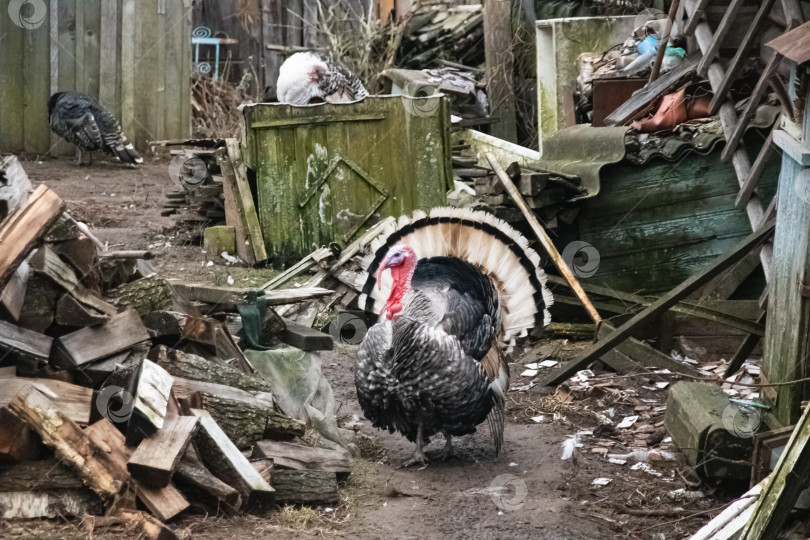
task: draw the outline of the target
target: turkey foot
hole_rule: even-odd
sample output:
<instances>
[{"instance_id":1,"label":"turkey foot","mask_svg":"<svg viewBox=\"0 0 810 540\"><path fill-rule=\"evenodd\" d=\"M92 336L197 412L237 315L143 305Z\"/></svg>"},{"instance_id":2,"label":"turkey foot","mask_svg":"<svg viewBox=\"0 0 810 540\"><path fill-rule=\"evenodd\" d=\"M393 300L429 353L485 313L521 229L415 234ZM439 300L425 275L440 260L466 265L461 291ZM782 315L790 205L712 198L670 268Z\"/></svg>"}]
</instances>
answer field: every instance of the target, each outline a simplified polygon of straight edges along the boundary
<instances>
[{"instance_id":1,"label":"turkey foot","mask_svg":"<svg viewBox=\"0 0 810 540\"><path fill-rule=\"evenodd\" d=\"M423 450L424 443L423 430L423 424L420 422L417 430L416 447L412 458L404 462L399 468L406 468L418 463L422 465L422 468L427 467L428 461Z\"/></svg>"},{"instance_id":2,"label":"turkey foot","mask_svg":"<svg viewBox=\"0 0 810 540\"><path fill-rule=\"evenodd\" d=\"M446 442L445 446L441 454L442 462L449 458L455 458L457 457L454 452L452 446L452 436L447 432L443 432Z\"/></svg>"},{"instance_id":3,"label":"turkey foot","mask_svg":"<svg viewBox=\"0 0 810 540\"><path fill-rule=\"evenodd\" d=\"M92 152L83 150L77 147L77 155L76 157L77 161L77 165L81 166L88 165L92 165Z\"/></svg>"}]
</instances>

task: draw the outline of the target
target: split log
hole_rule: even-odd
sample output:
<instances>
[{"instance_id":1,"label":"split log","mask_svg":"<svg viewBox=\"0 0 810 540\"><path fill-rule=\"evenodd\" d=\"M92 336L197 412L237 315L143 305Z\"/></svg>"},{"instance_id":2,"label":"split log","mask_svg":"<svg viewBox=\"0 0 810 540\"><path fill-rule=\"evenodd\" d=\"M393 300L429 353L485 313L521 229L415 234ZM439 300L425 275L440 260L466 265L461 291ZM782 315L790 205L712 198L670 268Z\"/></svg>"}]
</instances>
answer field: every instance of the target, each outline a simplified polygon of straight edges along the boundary
<instances>
[{"instance_id":1,"label":"split log","mask_svg":"<svg viewBox=\"0 0 810 540\"><path fill-rule=\"evenodd\" d=\"M150 260L154 258L154 254L150 251L144 250L122 250L120 251L109 251L100 253L99 257L103 259L137 259Z\"/></svg>"},{"instance_id":2,"label":"split log","mask_svg":"<svg viewBox=\"0 0 810 540\"><path fill-rule=\"evenodd\" d=\"M239 492L212 474L200 460L192 446L187 449L186 454L177 466L174 478L176 485L194 501L209 502L216 507L220 505L228 513L236 512L242 505L242 499Z\"/></svg>"},{"instance_id":3,"label":"split log","mask_svg":"<svg viewBox=\"0 0 810 540\"><path fill-rule=\"evenodd\" d=\"M36 378L13 378L4 379L0 385L0 408L9 405L19 393L32 386L49 398L54 405L59 408L60 413L70 420L79 424L87 425L91 420L92 397L92 390L76 385L57 380Z\"/></svg>"},{"instance_id":4,"label":"split log","mask_svg":"<svg viewBox=\"0 0 810 540\"><path fill-rule=\"evenodd\" d=\"M316 470L337 473L349 473L351 469L351 457L348 451L342 451L308 446L291 442L267 440L257 442L254 448L252 458L272 458L275 466L295 470Z\"/></svg>"},{"instance_id":5,"label":"split log","mask_svg":"<svg viewBox=\"0 0 810 540\"><path fill-rule=\"evenodd\" d=\"M267 438L292 438L304 435L306 427L304 423L275 411L272 394L261 392L253 393L229 386L175 377L174 390L181 402L189 403L191 408L201 408L207 410L238 448L248 448L257 441Z\"/></svg>"},{"instance_id":6,"label":"split log","mask_svg":"<svg viewBox=\"0 0 810 540\"><path fill-rule=\"evenodd\" d=\"M241 389L250 392L266 392L270 393L272 389L269 381L259 376L246 374L222 362L211 361L196 355L187 353L161 345L152 349L149 354L149 359L156 363L173 376L182 378L219 384Z\"/></svg>"},{"instance_id":7,"label":"split log","mask_svg":"<svg viewBox=\"0 0 810 540\"><path fill-rule=\"evenodd\" d=\"M30 197L25 207L11 215L0 224L0 245L5 246L0 255L0 288L4 287L12 275L45 234L50 226L65 208L65 204L57 194L42 184Z\"/></svg>"},{"instance_id":8,"label":"split log","mask_svg":"<svg viewBox=\"0 0 810 540\"><path fill-rule=\"evenodd\" d=\"M93 240L87 237L83 237L76 239L58 243L51 246L54 252L67 261L80 276L79 280L89 288L99 290L101 279L97 269L99 260L98 249Z\"/></svg>"},{"instance_id":9,"label":"split log","mask_svg":"<svg viewBox=\"0 0 810 540\"><path fill-rule=\"evenodd\" d=\"M195 438L195 446L206 466L220 479L239 491L242 498L243 508L260 510L272 506L274 497L274 490L259 474L245 457L226 435L208 412L195 409L193 413L200 418L200 428Z\"/></svg>"},{"instance_id":10,"label":"split log","mask_svg":"<svg viewBox=\"0 0 810 540\"><path fill-rule=\"evenodd\" d=\"M143 315L151 312L170 309L174 302L172 291L166 281L153 276L151 277L144 277L128 283L123 284L108 292L107 295L115 306L132 309Z\"/></svg>"},{"instance_id":11,"label":"split log","mask_svg":"<svg viewBox=\"0 0 810 540\"><path fill-rule=\"evenodd\" d=\"M321 471L275 470L272 478L275 491L277 504L333 504L339 501L336 476L334 472Z\"/></svg>"},{"instance_id":12,"label":"split log","mask_svg":"<svg viewBox=\"0 0 810 540\"><path fill-rule=\"evenodd\" d=\"M112 501L120 492L125 480L116 474L115 467L110 457L110 446L100 446L93 440L88 438L79 426L62 413L57 406L34 388L30 387L16 395L10 404L9 409L23 420L39 434L45 444L55 449L58 457L75 469L88 486L105 501ZM111 424L109 428L115 431Z\"/></svg>"},{"instance_id":13,"label":"split log","mask_svg":"<svg viewBox=\"0 0 810 540\"><path fill-rule=\"evenodd\" d=\"M82 479L66 464L55 458L50 458L38 461L31 461L0 470L0 492L31 491L71 490L77 490L84 487Z\"/></svg>"},{"instance_id":14,"label":"split log","mask_svg":"<svg viewBox=\"0 0 810 540\"><path fill-rule=\"evenodd\" d=\"M135 448L126 445L124 436L108 419L102 419L85 428L84 432L88 440L104 450L108 468L122 483L130 480L130 475L127 469L127 464Z\"/></svg>"},{"instance_id":15,"label":"split log","mask_svg":"<svg viewBox=\"0 0 810 540\"><path fill-rule=\"evenodd\" d=\"M69 294L64 294L57 302L56 306L55 319L58 324L64 326L84 327L99 325L109 320L110 316L88 308Z\"/></svg>"},{"instance_id":16,"label":"split log","mask_svg":"<svg viewBox=\"0 0 810 540\"><path fill-rule=\"evenodd\" d=\"M34 189L24 169L16 156L10 155L3 158L0 162L0 222L10 214L27 203L30 194Z\"/></svg>"},{"instance_id":17,"label":"split log","mask_svg":"<svg viewBox=\"0 0 810 540\"><path fill-rule=\"evenodd\" d=\"M115 373L125 373L129 375L123 379L134 378L141 363L146 358L151 344L147 342L142 342L125 351L118 353L99 361L84 365L76 371L77 383L87 387L101 389L111 384L122 385L110 377ZM131 390L135 390L134 381Z\"/></svg>"},{"instance_id":18,"label":"split log","mask_svg":"<svg viewBox=\"0 0 810 540\"><path fill-rule=\"evenodd\" d=\"M111 315L117 313L115 307L104 301L97 295L89 290L81 283L81 279L71 267L63 261L55 251L46 245L40 248L30 260L31 268L39 274L48 278L81 303L101 314Z\"/></svg>"},{"instance_id":19,"label":"split log","mask_svg":"<svg viewBox=\"0 0 810 540\"><path fill-rule=\"evenodd\" d=\"M138 445L144 438L151 437L163 427L168 406L168 402L173 382L173 377L161 367L146 358L141 364L132 414L127 425L126 439L127 445Z\"/></svg>"},{"instance_id":20,"label":"split log","mask_svg":"<svg viewBox=\"0 0 810 540\"><path fill-rule=\"evenodd\" d=\"M207 345L213 348L218 358L245 373L254 373L255 371L240 348L236 344L227 328L224 324L210 317L199 317L189 316L186 321L183 335L184 339Z\"/></svg>"},{"instance_id":21,"label":"split log","mask_svg":"<svg viewBox=\"0 0 810 540\"><path fill-rule=\"evenodd\" d=\"M23 261L11 277L5 288L0 289L0 319L10 320L15 322L19 320L22 310L27 290L30 268L27 262Z\"/></svg>"},{"instance_id":22,"label":"split log","mask_svg":"<svg viewBox=\"0 0 810 540\"><path fill-rule=\"evenodd\" d=\"M188 502L178 490L171 484L158 488L145 485L137 480L133 479L131 483L134 491L136 495L150 511L154 515L159 519L164 522L174 517L190 506Z\"/></svg>"},{"instance_id":23,"label":"split log","mask_svg":"<svg viewBox=\"0 0 810 540\"><path fill-rule=\"evenodd\" d=\"M267 483L272 485L272 477L274 469L274 460L267 458L250 458L249 461L254 468Z\"/></svg>"},{"instance_id":24,"label":"split log","mask_svg":"<svg viewBox=\"0 0 810 540\"><path fill-rule=\"evenodd\" d=\"M0 353L10 354L9 361L22 361L29 364L34 371L48 362L52 347L52 338L39 333L16 326L6 322L0 321Z\"/></svg>"},{"instance_id":25,"label":"split log","mask_svg":"<svg viewBox=\"0 0 810 540\"><path fill-rule=\"evenodd\" d=\"M153 436L142 441L130 459L127 466L131 476L148 486L157 487L164 487L168 485L177 466L198 426L198 421L196 417L188 416L174 416L166 419L162 429Z\"/></svg>"},{"instance_id":26,"label":"split log","mask_svg":"<svg viewBox=\"0 0 810 540\"><path fill-rule=\"evenodd\" d=\"M186 314L174 311L153 311L142 316L142 321L152 339L168 338L175 340L182 336L187 317Z\"/></svg>"},{"instance_id":27,"label":"split log","mask_svg":"<svg viewBox=\"0 0 810 540\"><path fill-rule=\"evenodd\" d=\"M57 339L51 360L54 365L66 369L72 369L116 353L131 347L137 343L148 340L150 336L142 323L138 314L135 310L127 310L112 317L104 324L94 327L89 327L81 329Z\"/></svg>"},{"instance_id":28,"label":"split log","mask_svg":"<svg viewBox=\"0 0 810 540\"><path fill-rule=\"evenodd\" d=\"M45 277L35 273L30 273L25 298L17 324L21 327L38 332L43 332L54 323L57 301L63 294L63 290Z\"/></svg>"},{"instance_id":29,"label":"split log","mask_svg":"<svg viewBox=\"0 0 810 540\"><path fill-rule=\"evenodd\" d=\"M27 460L35 460L39 458L41 447L41 440L31 428L24 422L11 413L7 407L0 407L0 467L14 464ZM2 468L0 470L0 487L7 485ZM23 491L29 489L24 487Z\"/></svg>"},{"instance_id":30,"label":"split log","mask_svg":"<svg viewBox=\"0 0 810 540\"><path fill-rule=\"evenodd\" d=\"M66 214L60 214L50 227L44 237L45 243L58 243L78 239L83 235L76 221Z\"/></svg>"}]
</instances>

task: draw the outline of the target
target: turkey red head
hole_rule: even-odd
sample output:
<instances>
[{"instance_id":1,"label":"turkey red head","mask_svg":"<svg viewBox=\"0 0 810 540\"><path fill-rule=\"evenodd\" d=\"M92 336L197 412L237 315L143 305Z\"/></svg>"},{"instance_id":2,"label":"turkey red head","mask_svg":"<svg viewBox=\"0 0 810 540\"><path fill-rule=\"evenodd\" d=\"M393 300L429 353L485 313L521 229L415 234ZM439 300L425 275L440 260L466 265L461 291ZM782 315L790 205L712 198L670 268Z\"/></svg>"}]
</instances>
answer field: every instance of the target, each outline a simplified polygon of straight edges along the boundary
<instances>
[{"instance_id":1,"label":"turkey red head","mask_svg":"<svg viewBox=\"0 0 810 540\"><path fill-rule=\"evenodd\" d=\"M410 289L411 281L418 259L415 251L410 246L400 245L395 245L389 251L381 263L376 273L377 285L382 288L382 274L386 269L390 269L393 282L390 294L385 306L383 313L390 320L397 316L402 309L402 300L406 292Z\"/></svg>"}]
</instances>

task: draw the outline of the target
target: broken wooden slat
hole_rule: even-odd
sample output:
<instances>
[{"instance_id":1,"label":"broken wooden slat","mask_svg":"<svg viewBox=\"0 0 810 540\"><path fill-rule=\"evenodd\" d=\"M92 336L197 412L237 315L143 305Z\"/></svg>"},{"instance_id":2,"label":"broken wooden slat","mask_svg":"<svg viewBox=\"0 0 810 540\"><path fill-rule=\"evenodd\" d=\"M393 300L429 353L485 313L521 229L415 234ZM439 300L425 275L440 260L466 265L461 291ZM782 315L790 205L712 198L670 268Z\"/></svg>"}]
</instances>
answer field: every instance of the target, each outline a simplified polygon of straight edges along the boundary
<instances>
[{"instance_id":1,"label":"broken wooden slat","mask_svg":"<svg viewBox=\"0 0 810 540\"><path fill-rule=\"evenodd\" d=\"M759 105L769 86L769 80L775 73L783 57L775 52L764 69L762 74L750 96L745 109L738 119L731 135L726 137L727 141L721 155L721 159L724 163L730 161L738 146L749 124L753 118Z\"/></svg>"},{"instance_id":2,"label":"broken wooden slat","mask_svg":"<svg viewBox=\"0 0 810 540\"><path fill-rule=\"evenodd\" d=\"M132 486L136 496L140 499L153 515L162 521L168 521L190 506L189 503L181 493L171 484L158 488L149 486L133 478Z\"/></svg>"},{"instance_id":3,"label":"broken wooden slat","mask_svg":"<svg viewBox=\"0 0 810 540\"><path fill-rule=\"evenodd\" d=\"M23 261L13 274L4 288L0 290L0 318L5 318L17 322L20 317L24 302L27 289L30 268L27 262Z\"/></svg>"},{"instance_id":4,"label":"broken wooden slat","mask_svg":"<svg viewBox=\"0 0 810 540\"><path fill-rule=\"evenodd\" d=\"M768 479L766 478L730 504L719 514L687 540L727 540L733 538L741 531L752 514L757 500L760 496L763 489L768 484Z\"/></svg>"},{"instance_id":5,"label":"broken wooden slat","mask_svg":"<svg viewBox=\"0 0 810 540\"><path fill-rule=\"evenodd\" d=\"M776 222L770 221L735 246L727 253L702 271L694 275L682 283L638 313L608 336L588 349L579 357L564 364L561 369L551 373L544 379L544 384L559 384L571 376L589 362L605 353L627 338L636 326L654 319L659 316L681 300L697 290L735 262L742 259L748 252L767 238L773 232Z\"/></svg>"},{"instance_id":6,"label":"broken wooden slat","mask_svg":"<svg viewBox=\"0 0 810 540\"><path fill-rule=\"evenodd\" d=\"M135 310L128 310L111 317L108 321L101 325L93 327L86 327L56 339L52 361L56 366L66 369L72 369L127 349L138 343L149 339L149 335L138 314Z\"/></svg>"},{"instance_id":7,"label":"broken wooden slat","mask_svg":"<svg viewBox=\"0 0 810 540\"><path fill-rule=\"evenodd\" d=\"M651 71L648 84L653 82L658 78L665 54L666 48L671 38L671 30L677 14L679 12L680 0L673 0L671 3L667 18L670 31L664 36L660 36L658 43L658 48L654 62ZM731 0L734 1L741 1L739 0Z\"/></svg>"},{"instance_id":8,"label":"broken wooden slat","mask_svg":"<svg viewBox=\"0 0 810 540\"><path fill-rule=\"evenodd\" d=\"M775 467L755 506L753 513L740 536L740 540L776 539L789 514L792 510L802 490L804 490L810 477L810 416L810 407L806 407Z\"/></svg>"},{"instance_id":9,"label":"broken wooden slat","mask_svg":"<svg viewBox=\"0 0 810 540\"><path fill-rule=\"evenodd\" d=\"M727 378L737 372L753 351L763 336L756 334L747 334L738 348L730 360L723 378ZM762 311L757 324L764 324L767 315L767 311Z\"/></svg>"},{"instance_id":10,"label":"broken wooden slat","mask_svg":"<svg viewBox=\"0 0 810 540\"><path fill-rule=\"evenodd\" d=\"M197 428L197 418L189 416L177 416L166 419L163 428L152 437L143 440L133 454L128 463L127 467L132 477L148 486L157 487L164 487L168 485L175 469Z\"/></svg>"},{"instance_id":11,"label":"broken wooden slat","mask_svg":"<svg viewBox=\"0 0 810 540\"><path fill-rule=\"evenodd\" d=\"M217 477L239 491L243 502L243 508L260 508L272 506L274 498L274 490L259 474L251 465L247 459L231 441L207 411L194 409L192 412L200 418L200 428L195 437L195 446L205 464Z\"/></svg>"},{"instance_id":12,"label":"broken wooden slat","mask_svg":"<svg viewBox=\"0 0 810 540\"><path fill-rule=\"evenodd\" d=\"M173 383L173 377L161 367L146 358L141 364L132 414L127 425L126 439L127 445L136 445L144 438L150 437L163 427L168 405L168 401Z\"/></svg>"},{"instance_id":13,"label":"broken wooden slat","mask_svg":"<svg viewBox=\"0 0 810 540\"><path fill-rule=\"evenodd\" d=\"M276 498L277 504L330 504L338 502L337 480L335 472L315 470L274 470L272 480Z\"/></svg>"},{"instance_id":14,"label":"broken wooden slat","mask_svg":"<svg viewBox=\"0 0 810 540\"><path fill-rule=\"evenodd\" d=\"M336 473L349 473L351 469L351 457L347 450L342 451L330 449L313 447L297 443L282 441L264 440L256 443L253 450L252 458L272 458L275 466L298 470L318 470Z\"/></svg>"},{"instance_id":15,"label":"broken wooden slat","mask_svg":"<svg viewBox=\"0 0 810 540\"><path fill-rule=\"evenodd\" d=\"M248 304L253 303L264 293L260 289L246 288L237 288L220 286L216 286L194 283L189 283L173 279L168 281L174 292L187 300L197 302L219 305L224 304L231 305Z\"/></svg>"},{"instance_id":16,"label":"broken wooden slat","mask_svg":"<svg viewBox=\"0 0 810 540\"><path fill-rule=\"evenodd\" d=\"M246 166L242 157L239 141L230 137L226 142L226 148L217 151L217 159L222 171L223 183L223 192L225 196L226 216L227 224L234 226L236 235L236 250L240 257L251 265L268 259L248 179Z\"/></svg>"},{"instance_id":17,"label":"broken wooden slat","mask_svg":"<svg viewBox=\"0 0 810 540\"><path fill-rule=\"evenodd\" d=\"M698 372L692 367L676 360L669 355L655 349L641 340L636 339L632 337L628 337L627 339L616 345L615 350L622 353L632 360L638 365L648 368L653 367L661 369L666 369L678 373L682 373L693 376L697 376ZM610 322L604 320L599 328L599 339L603 339L611 335L616 329Z\"/></svg>"},{"instance_id":18,"label":"broken wooden slat","mask_svg":"<svg viewBox=\"0 0 810 540\"><path fill-rule=\"evenodd\" d=\"M0 407L9 405L18 393L32 385L49 398L59 409L62 414L74 422L85 425L90 423L93 393L91 389L61 381L52 379L30 378L12 378L3 380L0 384Z\"/></svg>"},{"instance_id":19,"label":"broken wooden slat","mask_svg":"<svg viewBox=\"0 0 810 540\"><path fill-rule=\"evenodd\" d=\"M514 184L501 166L496 157L489 152L485 152L485 156L515 203L524 215L526 219L557 268L566 280L573 291L580 300L593 321L597 324L601 321L601 317L593 306L576 278L533 213L528 207Z\"/></svg>"},{"instance_id":20,"label":"broken wooden slat","mask_svg":"<svg viewBox=\"0 0 810 540\"><path fill-rule=\"evenodd\" d=\"M714 93L710 106L710 115L716 115L721 105L726 99L728 93L739 71L745 64L747 53L756 36L759 35L760 26L765 22L775 0L764 0L741 42L734 56L727 66L725 77L721 85ZM708 67L706 65L706 71L699 71L702 73L707 73Z\"/></svg>"},{"instance_id":21,"label":"broken wooden slat","mask_svg":"<svg viewBox=\"0 0 810 540\"><path fill-rule=\"evenodd\" d=\"M65 208L65 203L57 194L42 184L30 197L26 206L0 223L0 243L4 248L0 253L0 288L4 287L12 275L42 237L46 234L48 227L52 224Z\"/></svg>"},{"instance_id":22,"label":"broken wooden slat","mask_svg":"<svg viewBox=\"0 0 810 540\"><path fill-rule=\"evenodd\" d=\"M333 339L330 335L287 319L284 319L286 327L279 335L281 341L305 351L333 350L334 345Z\"/></svg>"},{"instance_id":23,"label":"broken wooden slat","mask_svg":"<svg viewBox=\"0 0 810 540\"><path fill-rule=\"evenodd\" d=\"M72 466L91 489L105 501L111 501L117 496L123 485L124 479L117 475L109 456L110 448L101 446L87 437L84 431L74 422L62 413L58 407L35 388L31 386L16 395L9 405L10 410L23 420L39 434L45 444L53 448L59 457ZM111 424L110 428L117 432Z\"/></svg>"}]
</instances>

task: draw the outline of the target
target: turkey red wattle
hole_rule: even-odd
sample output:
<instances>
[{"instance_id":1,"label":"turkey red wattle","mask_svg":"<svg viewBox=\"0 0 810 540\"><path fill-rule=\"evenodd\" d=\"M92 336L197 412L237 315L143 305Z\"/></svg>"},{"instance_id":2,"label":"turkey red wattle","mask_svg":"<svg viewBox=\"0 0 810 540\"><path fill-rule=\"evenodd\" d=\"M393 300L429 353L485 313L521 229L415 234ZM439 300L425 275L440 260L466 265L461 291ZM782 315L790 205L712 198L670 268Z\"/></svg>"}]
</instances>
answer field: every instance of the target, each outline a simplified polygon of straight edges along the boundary
<instances>
[{"instance_id":1,"label":"turkey red wattle","mask_svg":"<svg viewBox=\"0 0 810 540\"><path fill-rule=\"evenodd\" d=\"M381 286L382 281L381 276L386 268L390 269L393 282L390 295L387 301L383 312L388 320L391 320L403 310L402 301L405 294L410 290L412 278L417 264L417 258L415 252L411 249L406 247L396 254L402 261L390 266L389 263L393 257L389 257L381 266L378 272L378 282Z\"/></svg>"}]
</instances>

